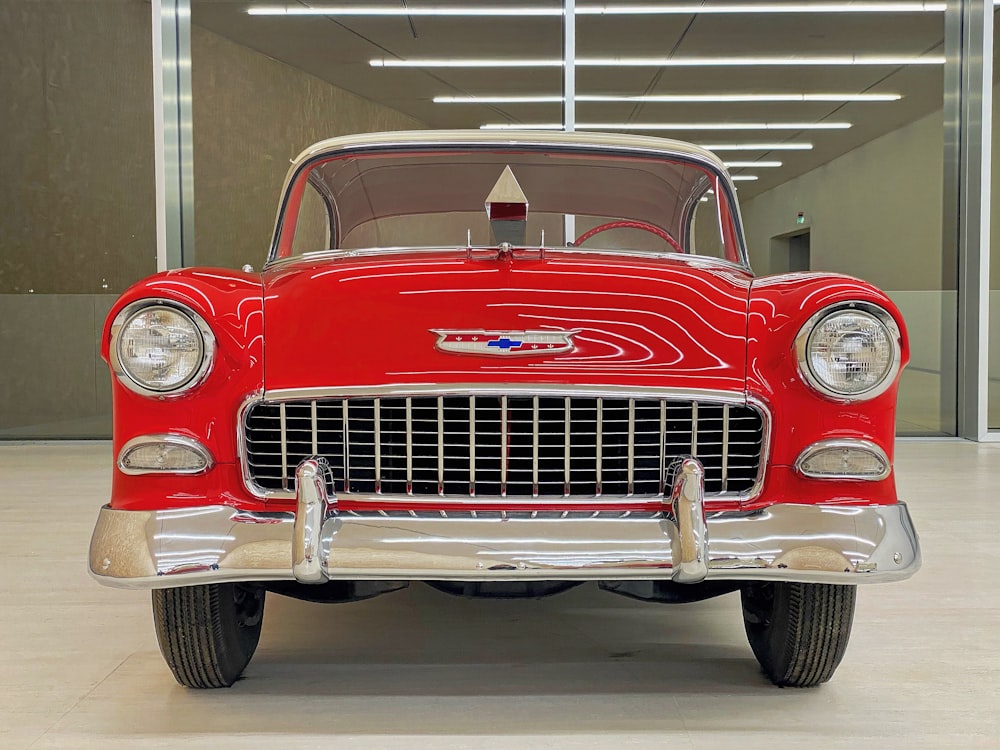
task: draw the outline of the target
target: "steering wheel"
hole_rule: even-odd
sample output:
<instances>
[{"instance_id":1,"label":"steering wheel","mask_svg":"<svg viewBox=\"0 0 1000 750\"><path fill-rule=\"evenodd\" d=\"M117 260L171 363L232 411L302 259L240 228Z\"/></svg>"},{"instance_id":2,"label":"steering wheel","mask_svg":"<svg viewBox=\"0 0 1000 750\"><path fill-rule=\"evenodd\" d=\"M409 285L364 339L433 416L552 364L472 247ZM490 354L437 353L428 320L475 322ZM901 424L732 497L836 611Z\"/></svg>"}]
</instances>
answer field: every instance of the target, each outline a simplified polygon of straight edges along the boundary
<instances>
[{"instance_id":1,"label":"steering wheel","mask_svg":"<svg viewBox=\"0 0 1000 750\"><path fill-rule=\"evenodd\" d=\"M646 222L639 221L617 220L604 223L590 229L579 236L574 242L574 246L578 246L595 235L608 230L620 228L629 228L640 229L656 235L666 241L676 252L685 253L684 249L669 233L657 226Z\"/></svg>"}]
</instances>

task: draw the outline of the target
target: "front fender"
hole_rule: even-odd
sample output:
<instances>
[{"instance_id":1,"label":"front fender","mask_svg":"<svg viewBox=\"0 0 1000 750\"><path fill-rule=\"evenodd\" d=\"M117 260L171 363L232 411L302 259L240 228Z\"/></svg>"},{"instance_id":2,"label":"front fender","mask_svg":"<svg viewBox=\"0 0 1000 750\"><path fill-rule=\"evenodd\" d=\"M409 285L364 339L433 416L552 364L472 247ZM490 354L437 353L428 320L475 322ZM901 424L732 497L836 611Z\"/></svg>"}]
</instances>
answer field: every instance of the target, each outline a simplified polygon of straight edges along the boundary
<instances>
[{"instance_id":1,"label":"front fender","mask_svg":"<svg viewBox=\"0 0 1000 750\"><path fill-rule=\"evenodd\" d=\"M212 455L216 466L209 471L214 475L232 474L239 469L235 417L241 404L249 395L261 392L263 385L263 331L262 286L258 275L219 269L181 269L151 276L129 288L112 307L104 326L101 345L101 355L108 363L111 326L118 313L127 305L145 299L163 299L181 303L198 313L210 326L216 338L216 348L211 370L201 383L179 395L143 396L125 387L112 372L113 436L115 458L126 441L138 436L159 433L179 434L199 441ZM134 509L163 507L165 490L174 506L205 503L205 488L220 484L204 477L124 475L115 467L111 507ZM167 491L163 485L168 479L171 487ZM219 486L233 486L231 481Z\"/></svg>"},{"instance_id":2,"label":"front fender","mask_svg":"<svg viewBox=\"0 0 1000 750\"><path fill-rule=\"evenodd\" d=\"M892 316L900 329L901 369L909 361L909 342L902 316L895 304L881 291L866 282L838 274L814 273L795 273L756 279L751 285L748 321L747 392L768 405L773 421L768 477L761 497L772 503L779 494L781 502L862 501L879 504L896 503L894 476L878 482L807 480L791 470L802 450L820 439L843 437L867 439L881 446L891 461L894 447L896 402L899 374L886 392L869 400L845 402L822 395L809 386L799 373L794 344L798 332L811 316L830 305L850 301L862 301L880 306Z\"/></svg>"}]
</instances>

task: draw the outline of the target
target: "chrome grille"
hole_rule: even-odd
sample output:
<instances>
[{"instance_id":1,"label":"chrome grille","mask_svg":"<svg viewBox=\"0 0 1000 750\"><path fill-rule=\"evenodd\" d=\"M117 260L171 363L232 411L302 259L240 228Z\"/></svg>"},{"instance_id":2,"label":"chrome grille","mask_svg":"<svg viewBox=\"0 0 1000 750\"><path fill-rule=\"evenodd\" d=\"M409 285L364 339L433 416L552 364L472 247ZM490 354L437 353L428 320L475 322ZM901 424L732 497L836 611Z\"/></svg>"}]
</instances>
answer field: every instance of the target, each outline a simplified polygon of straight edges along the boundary
<instances>
[{"instance_id":1,"label":"chrome grille","mask_svg":"<svg viewBox=\"0 0 1000 750\"><path fill-rule=\"evenodd\" d=\"M695 455L705 466L706 495L748 492L758 479L764 431L763 416L754 408L741 405L645 398L544 395L439 395L334 398L253 404L244 417L244 458L249 478L260 490L293 491L295 467L304 457L324 455L332 469L334 493L499 497L654 496L662 493L665 470L675 456Z\"/></svg>"}]
</instances>

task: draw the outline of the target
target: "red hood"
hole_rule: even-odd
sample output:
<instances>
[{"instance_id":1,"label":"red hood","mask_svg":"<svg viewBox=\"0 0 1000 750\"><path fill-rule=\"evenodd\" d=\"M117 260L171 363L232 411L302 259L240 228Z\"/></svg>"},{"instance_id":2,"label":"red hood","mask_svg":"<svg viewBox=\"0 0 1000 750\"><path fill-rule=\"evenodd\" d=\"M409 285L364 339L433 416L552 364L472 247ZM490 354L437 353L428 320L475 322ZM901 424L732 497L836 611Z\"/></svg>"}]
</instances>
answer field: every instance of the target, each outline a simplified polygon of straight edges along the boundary
<instances>
[{"instance_id":1,"label":"red hood","mask_svg":"<svg viewBox=\"0 0 1000 750\"><path fill-rule=\"evenodd\" d=\"M271 269L264 274L265 390L413 384L534 382L554 384L694 388L743 392L745 384L746 339L749 275L729 265L700 259L639 258L587 253L550 255L547 259L469 260L464 251L302 260ZM451 341L485 332L572 331L572 350L551 354L544 342L534 354L451 353L436 348L443 330ZM512 346L493 335L497 351Z\"/></svg>"}]
</instances>

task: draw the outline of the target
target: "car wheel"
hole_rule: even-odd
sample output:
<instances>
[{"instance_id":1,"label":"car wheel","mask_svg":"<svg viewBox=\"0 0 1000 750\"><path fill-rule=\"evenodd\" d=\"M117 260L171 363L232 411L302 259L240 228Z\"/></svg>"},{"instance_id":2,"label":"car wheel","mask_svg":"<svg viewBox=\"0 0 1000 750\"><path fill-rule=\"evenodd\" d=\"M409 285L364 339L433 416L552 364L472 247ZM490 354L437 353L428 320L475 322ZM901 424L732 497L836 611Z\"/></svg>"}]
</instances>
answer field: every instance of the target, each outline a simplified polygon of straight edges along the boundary
<instances>
[{"instance_id":1,"label":"car wheel","mask_svg":"<svg viewBox=\"0 0 1000 750\"><path fill-rule=\"evenodd\" d=\"M749 642L756 657L769 679L776 685L784 687L812 687L829 680L841 661L849 641L856 600L856 586L781 582L746 583L740 588L744 622Z\"/></svg>"},{"instance_id":2,"label":"car wheel","mask_svg":"<svg viewBox=\"0 0 1000 750\"><path fill-rule=\"evenodd\" d=\"M249 662L257 646L262 626L265 592L261 587L232 583L223 583L153 590L152 597L154 623L161 652L178 683L186 687L199 688L229 687L236 682Z\"/></svg>"}]
</instances>

